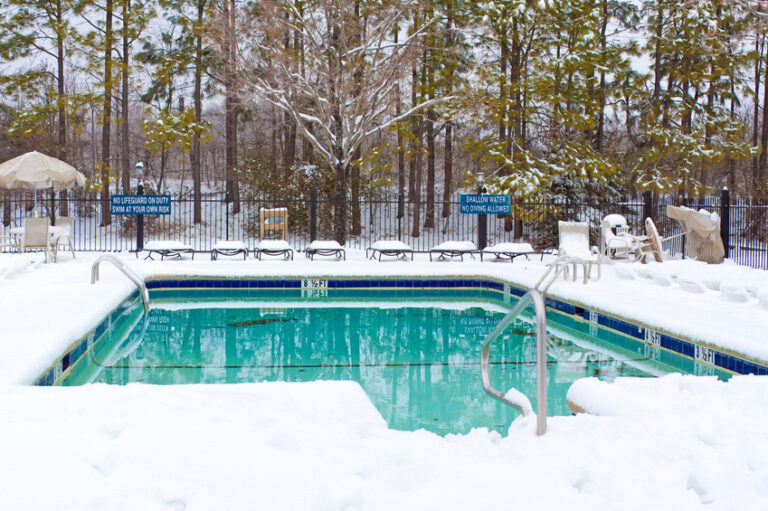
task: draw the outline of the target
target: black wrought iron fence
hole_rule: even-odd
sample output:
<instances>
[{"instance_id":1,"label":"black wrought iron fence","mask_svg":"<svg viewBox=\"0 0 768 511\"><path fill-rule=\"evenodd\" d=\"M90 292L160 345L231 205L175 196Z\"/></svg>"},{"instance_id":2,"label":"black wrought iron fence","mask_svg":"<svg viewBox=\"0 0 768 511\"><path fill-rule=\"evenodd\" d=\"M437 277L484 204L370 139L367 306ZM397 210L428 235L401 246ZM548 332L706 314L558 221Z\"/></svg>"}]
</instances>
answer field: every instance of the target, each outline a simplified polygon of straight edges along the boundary
<instances>
[{"instance_id":1,"label":"black wrought iron fence","mask_svg":"<svg viewBox=\"0 0 768 511\"><path fill-rule=\"evenodd\" d=\"M487 228L486 244L524 240L539 248L554 248L557 244L557 220L588 221L592 229L592 242L598 244L600 220L607 214L619 213L627 219L631 232L644 233L644 219L651 215L663 239L681 233L679 224L666 216L666 205L677 204L666 197L653 202L640 200L615 203L587 203L567 201L527 203L513 202L511 216L484 216L460 214L459 201L436 202L430 225L425 204L405 203L401 212L397 200L361 200L358 204L359 220L353 221L354 204L349 204L347 247L362 249L381 239L396 239L404 242L417 251L425 251L442 242L452 240L470 240L481 244L479 223L485 220ZM333 206L329 201L315 201L314 216L311 200L242 200L240 213L234 214L232 205L225 202L222 196L204 198L201 205L202 221L194 224L194 202L189 198L172 198L171 215L144 217L144 240L167 239L182 241L199 251L209 251L217 240L244 240L249 247L255 246L259 237L259 213L262 208L288 208L288 240L296 250L303 250L310 241L313 222L317 239L332 239ZM768 205L748 200L730 200L724 196L690 201L685 205L694 209L705 209L727 220L722 233L728 241L728 257L740 264L768 269ZM111 225L103 226L99 199L74 198L67 201L70 215L75 216L74 233L75 249L82 251L130 251L136 248L136 216L113 216ZM28 199L9 199L6 203L11 221L7 228L20 227L29 213L27 209ZM664 243L664 249L673 255L684 253L684 238L678 237ZM51 204L40 202L38 209L49 208ZM420 207L417 223L415 212Z\"/></svg>"}]
</instances>

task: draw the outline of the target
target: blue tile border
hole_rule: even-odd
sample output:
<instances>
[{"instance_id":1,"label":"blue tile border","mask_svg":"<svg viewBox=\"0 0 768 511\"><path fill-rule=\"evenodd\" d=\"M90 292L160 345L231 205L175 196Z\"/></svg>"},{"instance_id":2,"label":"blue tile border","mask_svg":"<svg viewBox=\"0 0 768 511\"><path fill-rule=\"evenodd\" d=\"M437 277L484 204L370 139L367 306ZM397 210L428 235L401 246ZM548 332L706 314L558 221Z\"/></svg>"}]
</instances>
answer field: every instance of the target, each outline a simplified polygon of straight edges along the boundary
<instances>
[{"instance_id":1,"label":"blue tile border","mask_svg":"<svg viewBox=\"0 0 768 511\"><path fill-rule=\"evenodd\" d=\"M444 292L451 289L464 291L454 297L495 300L503 304L509 304L512 297L521 297L528 290L515 284L487 277L463 278L451 277L414 278L404 277L371 278L355 277L316 277L292 278L169 278L147 279L146 288L151 291L178 290L194 290L202 296L215 296L215 290L238 289L246 291L249 298L256 298L264 291L280 292L278 296L286 298L302 298L304 281L312 280L322 282L323 297L351 298L355 297L366 298L387 297L386 291L399 291L399 296L425 297L420 291L436 293L438 298L447 298ZM737 374L768 375L768 365L723 352L715 348L701 345L586 307L551 297L546 297L546 306L551 310L576 320L594 324L643 342L650 347L656 347ZM104 334L115 321L138 301L138 292L134 292L92 330L70 346L60 358L35 381L34 385L51 386L87 351L90 346ZM495 295L477 295L483 291L487 291Z\"/></svg>"}]
</instances>

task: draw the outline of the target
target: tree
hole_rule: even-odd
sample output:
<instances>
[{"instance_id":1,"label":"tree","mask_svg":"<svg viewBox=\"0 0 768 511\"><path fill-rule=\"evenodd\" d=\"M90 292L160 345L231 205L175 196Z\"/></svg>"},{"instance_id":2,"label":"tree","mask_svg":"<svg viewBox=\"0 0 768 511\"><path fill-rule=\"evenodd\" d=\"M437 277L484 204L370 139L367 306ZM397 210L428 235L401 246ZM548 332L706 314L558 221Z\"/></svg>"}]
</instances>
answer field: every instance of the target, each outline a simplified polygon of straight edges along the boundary
<instances>
[{"instance_id":1,"label":"tree","mask_svg":"<svg viewBox=\"0 0 768 511\"><path fill-rule=\"evenodd\" d=\"M321 0L311 9L299 9L296 2L264 3L262 34L251 39L263 41L255 50L263 53L271 64L268 72L262 69L249 69L250 82L254 91L281 110L290 114L301 132L312 144L316 152L329 166L335 174L334 207L334 238L341 243L346 242L348 176L356 153L367 138L419 110L428 107L436 101L422 103L396 117L391 115L392 94L396 86L400 70L409 57L408 51L422 32L411 35L401 43L395 44L392 37L393 30L405 11L405 3L396 0L359 3L363 16L354 15L359 2L350 0ZM282 52L274 42L280 41L285 34L298 29L304 41L305 76L293 72L296 55ZM359 70L363 70L355 87L350 86ZM289 10L293 22L287 22L283 9ZM366 20L365 30L360 20Z\"/></svg>"},{"instance_id":2,"label":"tree","mask_svg":"<svg viewBox=\"0 0 768 511\"><path fill-rule=\"evenodd\" d=\"M0 19L0 58L7 61L26 61L21 70L13 75L0 77L0 88L33 91L46 84L47 67L29 66L37 53L47 56L55 61L55 115L57 120L56 131L58 141L56 154L59 159L68 160L67 147L67 106L69 102L67 97L65 77L66 73L67 47L73 40L74 33L69 17L74 8L74 0L9 0ZM26 112L39 121L41 116L49 116L46 108L38 108ZM66 200L61 200L62 215L68 215ZM65 199L67 192L62 192Z\"/></svg>"},{"instance_id":3,"label":"tree","mask_svg":"<svg viewBox=\"0 0 768 511\"><path fill-rule=\"evenodd\" d=\"M740 69L746 65L745 54L735 45L734 32L740 31L745 12L741 2L676 1L670 2L653 1L646 4L648 26L654 32L647 47L654 52L654 84L652 96L637 105L646 111L639 116L640 148L633 166L633 177L641 189L688 194L701 193L705 187L706 171L727 159L738 159L757 153L743 137L745 126L724 106L739 85Z\"/></svg>"},{"instance_id":4,"label":"tree","mask_svg":"<svg viewBox=\"0 0 768 511\"><path fill-rule=\"evenodd\" d=\"M195 124L199 126L203 124L202 113L203 78L209 64L209 49L206 43L206 31L209 27L210 15L208 8L210 7L209 0L160 0L161 6L171 12L170 18L173 23L179 25L182 30L181 35L182 41L180 47L191 48L193 83L193 105L195 116ZM193 220L196 224L202 222L201 155L201 133L198 129L194 131L191 158L191 166L193 182Z\"/></svg>"}]
</instances>

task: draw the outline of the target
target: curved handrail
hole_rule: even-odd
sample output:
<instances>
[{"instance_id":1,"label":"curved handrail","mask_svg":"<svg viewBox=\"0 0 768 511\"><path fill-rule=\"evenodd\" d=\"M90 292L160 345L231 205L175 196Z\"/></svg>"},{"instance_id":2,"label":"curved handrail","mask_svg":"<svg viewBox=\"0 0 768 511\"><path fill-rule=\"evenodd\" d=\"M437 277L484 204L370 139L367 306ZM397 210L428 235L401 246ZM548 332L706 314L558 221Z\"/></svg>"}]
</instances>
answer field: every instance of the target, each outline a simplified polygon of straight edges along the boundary
<instances>
[{"instance_id":1,"label":"curved handrail","mask_svg":"<svg viewBox=\"0 0 768 511\"><path fill-rule=\"evenodd\" d=\"M519 410L525 417L533 411L523 404L510 399L505 395L491 386L489 371L489 360L490 346L506 329L528 305L533 304L535 311L537 346L537 435L542 435L546 430L547 392L546 383L546 312L544 298L539 291L532 289L526 293L499 323L487 337L483 345L481 356L481 372L483 387L486 393L502 402Z\"/></svg>"},{"instance_id":2,"label":"curved handrail","mask_svg":"<svg viewBox=\"0 0 768 511\"><path fill-rule=\"evenodd\" d=\"M91 284L94 284L99 278L99 264L104 261L111 262L139 288L140 293L143 303L145 313L149 313L149 296L144 281L118 258L109 254L104 254L99 257L94 262L91 269Z\"/></svg>"}]
</instances>

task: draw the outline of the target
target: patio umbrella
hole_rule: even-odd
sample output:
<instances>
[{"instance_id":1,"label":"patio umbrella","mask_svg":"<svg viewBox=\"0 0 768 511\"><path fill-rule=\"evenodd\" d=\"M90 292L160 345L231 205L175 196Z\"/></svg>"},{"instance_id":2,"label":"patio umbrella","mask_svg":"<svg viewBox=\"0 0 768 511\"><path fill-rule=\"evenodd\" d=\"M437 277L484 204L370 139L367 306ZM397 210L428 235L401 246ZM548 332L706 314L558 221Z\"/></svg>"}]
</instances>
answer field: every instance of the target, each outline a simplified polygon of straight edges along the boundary
<instances>
[{"instance_id":1,"label":"patio umbrella","mask_svg":"<svg viewBox=\"0 0 768 511\"><path fill-rule=\"evenodd\" d=\"M70 165L60 160L35 151L19 156L0 164L0 187L10 189L65 188L70 188L75 185L85 186L85 176ZM37 205L37 196L35 192L35 209Z\"/></svg>"},{"instance_id":2,"label":"patio umbrella","mask_svg":"<svg viewBox=\"0 0 768 511\"><path fill-rule=\"evenodd\" d=\"M85 186L85 176L70 165L62 161L38 152L34 151L19 156L0 164L0 187L8 189L31 189L52 187L57 188L69 188L75 185Z\"/></svg>"}]
</instances>

